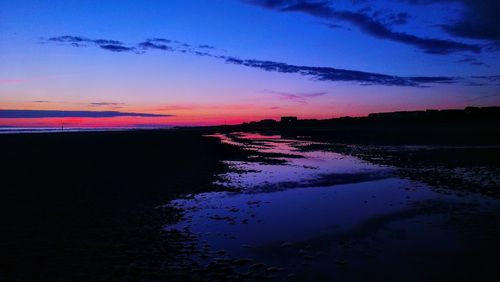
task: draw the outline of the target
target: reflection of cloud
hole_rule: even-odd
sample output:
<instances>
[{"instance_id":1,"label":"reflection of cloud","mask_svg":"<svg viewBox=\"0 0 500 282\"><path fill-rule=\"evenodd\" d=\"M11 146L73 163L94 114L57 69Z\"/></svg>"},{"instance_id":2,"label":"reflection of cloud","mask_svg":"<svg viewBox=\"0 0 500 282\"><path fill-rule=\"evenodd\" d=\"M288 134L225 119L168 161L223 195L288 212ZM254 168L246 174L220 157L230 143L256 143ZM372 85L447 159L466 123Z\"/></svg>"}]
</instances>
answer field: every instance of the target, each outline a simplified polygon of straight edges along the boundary
<instances>
[{"instance_id":1,"label":"reflection of cloud","mask_svg":"<svg viewBox=\"0 0 500 282\"><path fill-rule=\"evenodd\" d=\"M174 115L166 115L143 113L132 113L113 111L73 111L51 110L0 110L0 118L52 118L75 117L102 118L117 117L124 116L147 117L168 117Z\"/></svg>"}]
</instances>

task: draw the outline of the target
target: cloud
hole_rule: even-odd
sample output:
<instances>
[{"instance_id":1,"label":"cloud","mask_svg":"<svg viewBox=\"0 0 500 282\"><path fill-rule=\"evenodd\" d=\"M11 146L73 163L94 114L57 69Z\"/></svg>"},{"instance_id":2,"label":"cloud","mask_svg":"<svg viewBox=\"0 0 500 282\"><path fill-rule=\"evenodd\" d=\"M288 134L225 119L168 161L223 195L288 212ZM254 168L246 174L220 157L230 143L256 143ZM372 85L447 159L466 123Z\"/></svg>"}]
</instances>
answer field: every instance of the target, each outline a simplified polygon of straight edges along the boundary
<instances>
[{"instance_id":1,"label":"cloud","mask_svg":"<svg viewBox=\"0 0 500 282\"><path fill-rule=\"evenodd\" d=\"M471 98L466 100L467 102L471 102L479 100L487 99L491 98L500 97L500 93L496 93L494 94L484 95L476 97Z\"/></svg>"},{"instance_id":2,"label":"cloud","mask_svg":"<svg viewBox=\"0 0 500 282\"><path fill-rule=\"evenodd\" d=\"M51 41L65 43L93 43L99 45L105 45L109 44L116 45L120 45L124 44L122 42L117 40L101 39L90 39L78 36L74 36L66 35L64 36L52 37L46 40Z\"/></svg>"},{"instance_id":3,"label":"cloud","mask_svg":"<svg viewBox=\"0 0 500 282\"><path fill-rule=\"evenodd\" d=\"M51 110L12 110L8 109L2 110L0 108L0 118L57 118L76 117L99 118L105 118L125 116L142 117L169 117L174 115L151 114L147 113L133 113L113 111L73 111Z\"/></svg>"},{"instance_id":4,"label":"cloud","mask_svg":"<svg viewBox=\"0 0 500 282\"><path fill-rule=\"evenodd\" d=\"M198 106L194 105L165 105L167 106L163 106L155 110L160 111L171 111L186 110L190 110L198 108Z\"/></svg>"},{"instance_id":5,"label":"cloud","mask_svg":"<svg viewBox=\"0 0 500 282\"><path fill-rule=\"evenodd\" d=\"M354 12L346 10L337 10L331 7L331 1L325 0L318 1L316 0L242 0L245 2L280 12L297 12L304 13L319 18L330 20L343 21L358 27L362 32L378 38L391 40L397 42L411 45L431 54L441 54L441 55L464 51L475 53L480 53L482 46L478 45L463 43L451 40L421 37L411 34L401 32L397 32L391 29L389 25L405 23L408 19L408 15L404 13L394 14L385 19L385 23L378 19L376 14L371 16L364 10Z\"/></svg>"},{"instance_id":6,"label":"cloud","mask_svg":"<svg viewBox=\"0 0 500 282\"><path fill-rule=\"evenodd\" d=\"M135 51L135 48L131 47L129 47L118 45L109 44L105 45L99 45L100 48L114 52L131 52Z\"/></svg>"},{"instance_id":7,"label":"cloud","mask_svg":"<svg viewBox=\"0 0 500 282\"><path fill-rule=\"evenodd\" d=\"M117 40L107 39L91 39L84 37L68 35L63 36L51 37L46 40L48 42L53 42L66 43L74 47L86 47L90 45L96 45L103 49L114 52L137 52L136 48L132 47L124 46L123 42Z\"/></svg>"},{"instance_id":8,"label":"cloud","mask_svg":"<svg viewBox=\"0 0 500 282\"><path fill-rule=\"evenodd\" d=\"M51 37L45 40L45 42L56 42L66 44L73 47L79 47L98 46L105 50L119 53L122 52L132 52L138 54L142 54L149 50L172 51L172 52L191 53L200 56L210 56L212 55L205 50L215 50L217 49L213 46L205 44L194 46L184 42L163 38L149 38L144 41L134 45L126 45L121 41L109 39L92 39L80 36L66 35L63 36Z\"/></svg>"},{"instance_id":9,"label":"cloud","mask_svg":"<svg viewBox=\"0 0 500 282\"><path fill-rule=\"evenodd\" d=\"M471 65L482 66L488 66L487 64L472 56L466 55L461 59L456 61L458 63L466 63Z\"/></svg>"},{"instance_id":10,"label":"cloud","mask_svg":"<svg viewBox=\"0 0 500 282\"><path fill-rule=\"evenodd\" d=\"M216 49L216 48L210 45L198 45L199 48L206 49Z\"/></svg>"},{"instance_id":11,"label":"cloud","mask_svg":"<svg viewBox=\"0 0 500 282\"><path fill-rule=\"evenodd\" d=\"M165 43L179 43L179 41L173 40L162 38L151 38L146 41L153 41Z\"/></svg>"},{"instance_id":12,"label":"cloud","mask_svg":"<svg viewBox=\"0 0 500 282\"><path fill-rule=\"evenodd\" d=\"M411 4L426 5L440 3L460 3L463 9L459 19L453 22L443 24L439 26L446 32L451 35L465 38L487 40L493 41L496 46L500 46L500 12L498 0L400 0Z\"/></svg>"},{"instance_id":13,"label":"cloud","mask_svg":"<svg viewBox=\"0 0 500 282\"><path fill-rule=\"evenodd\" d=\"M322 24L329 28L334 29L344 29L351 30L349 29L344 27L344 26L337 24L329 23L327 24L323 23L319 23Z\"/></svg>"},{"instance_id":14,"label":"cloud","mask_svg":"<svg viewBox=\"0 0 500 282\"><path fill-rule=\"evenodd\" d=\"M408 13L401 12L403 13L391 13L384 16L383 19L386 25L402 25L408 23L408 21L410 17Z\"/></svg>"},{"instance_id":15,"label":"cloud","mask_svg":"<svg viewBox=\"0 0 500 282\"><path fill-rule=\"evenodd\" d=\"M35 103L49 103L49 101L45 100L36 100L31 102Z\"/></svg>"},{"instance_id":16,"label":"cloud","mask_svg":"<svg viewBox=\"0 0 500 282\"><path fill-rule=\"evenodd\" d=\"M49 77L31 77L31 78L13 79L0 79L0 85L6 84L4 85L11 84L19 84L28 83L36 81L47 80L52 78Z\"/></svg>"},{"instance_id":17,"label":"cloud","mask_svg":"<svg viewBox=\"0 0 500 282\"><path fill-rule=\"evenodd\" d=\"M326 95L328 93L324 92L320 92L302 93L292 93L273 91L264 91L266 92L277 95L281 100L287 100L302 104L307 104L309 99Z\"/></svg>"},{"instance_id":18,"label":"cloud","mask_svg":"<svg viewBox=\"0 0 500 282\"><path fill-rule=\"evenodd\" d=\"M480 81L487 82L491 84L492 83L496 83L496 85L500 85L497 83L500 83L500 75L492 75L490 76L471 76L471 79Z\"/></svg>"},{"instance_id":19,"label":"cloud","mask_svg":"<svg viewBox=\"0 0 500 282\"><path fill-rule=\"evenodd\" d=\"M174 51L175 49L171 47L164 44L158 44L153 42L155 41L146 41L138 44L138 46L144 50L151 49L156 49L166 51Z\"/></svg>"},{"instance_id":20,"label":"cloud","mask_svg":"<svg viewBox=\"0 0 500 282\"><path fill-rule=\"evenodd\" d=\"M117 107L123 105L124 105L124 103L110 102L94 102L87 104L92 107L109 106Z\"/></svg>"},{"instance_id":21,"label":"cloud","mask_svg":"<svg viewBox=\"0 0 500 282\"><path fill-rule=\"evenodd\" d=\"M429 77L423 76L414 76L407 77L360 71L352 70L340 69L329 67L322 67L300 66L277 62L256 60L245 60L232 57L225 57L226 62L250 67L259 68L268 71L287 73L294 73L311 77L320 81L333 81L354 82L364 85L408 86L419 86L430 83L454 83L459 81L459 78L442 76L433 76Z\"/></svg>"},{"instance_id":22,"label":"cloud","mask_svg":"<svg viewBox=\"0 0 500 282\"><path fill-rule=\"evenodd\" d=\"M164 105L154 110L157 111L179 111L188 110L200 109L223 110L242 110L251 108L254 106L251 104L172 104L168 105Z\"/></svg>"},{"instance_id":23,"label":"cloud","mask_svg":"<svg viewBox=\"0 0 500 282\"><path fill-rule=\"evenodd\" d=\"M266 71L302 75L320 81L345 82L353 82L364 86L373 85L420 87L424 87L430 84L438 84L465 83L470 84L469 78L446 76L402 76L379 73L361 71L319 66L309 66L293 65L281 62L253 59L242 59L233 56L219 55L208 52L199 51L197 50L174 47L169 48L157 47L156 44L150 42L166 42L167 39L151 39L137 44L136 47L127 47L134 49L136 54L144 54L150 49L156 49L162 51L188 53L198 56L203 56L221 60L229 64L241 65L248 67L261 69ZM118 52L112 48L102 48L109 51ZM144 49L142 46L148 42L153 45L147 44L148 48ZM177 44L181 46L186 44L179 42Z\"/></svg>"}]
</instances>

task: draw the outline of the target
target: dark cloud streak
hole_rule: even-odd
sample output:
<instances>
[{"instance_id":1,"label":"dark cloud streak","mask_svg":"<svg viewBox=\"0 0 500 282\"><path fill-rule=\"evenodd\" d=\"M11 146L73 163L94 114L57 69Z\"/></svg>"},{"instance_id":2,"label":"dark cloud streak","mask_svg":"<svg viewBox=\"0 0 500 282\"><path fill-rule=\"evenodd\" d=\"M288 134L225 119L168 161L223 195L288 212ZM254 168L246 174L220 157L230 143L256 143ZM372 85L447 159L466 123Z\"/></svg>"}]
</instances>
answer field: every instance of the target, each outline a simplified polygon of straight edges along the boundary
<instances>
[{"instance_id":1,"label":"dark cloud streak","mask_svg":"<svg viewBox=\"0 0 500 282\"><path fill-rule=\"evenodd\" d=\"M87 104L90 106L98 107L99 106L119 106L124 105L124 103L110 102L94 102Z\"/></svg>"},{"instance_id":2,"label":"dark cloud streak","mask_svg":"<svg viewBox=\"0 0 500 282\"><path fill-rule=\"evenodd\" d=\"M465 38L487 40L493 41L493 45L500 46L500 8L498 0L402 0L400 1L418 5L426 5L440 3L460 3L463 9L460 19L454 22L443 24L439 26L446 32L451 35ZM499 51L496 49L490 49L490 51Z\"/></svg>"},{"instance_id":3,"label":"dark cloud streak","mask_svg":"<svg viewBox=\"0 0 500 282\"><path fill-rule=\"evenodd\" d=\"M326 95L328 93L324 92L320 92L302 93L289 93L285 92L269 91L264 91L267 92L277 95L281 100L287 100L302 104L308 104L308 100L314 98Z\"/></svg>"},{"instance_id":4,"label":"dark cloud streak","mask_svg":"<svg viewBox=\"0 0 500 282\"><path fill-rule=\"evenodd\" d=\"M331 1L325 0L320 1L308 0L242 0L245 2L263 7L267 9L283 12L298 12L307 14L316 17L329 20L338 20L347 22L359 28L362 32L378 38L390 40L414 46L429 54L441 54L441 55L465 51L475 53L480 53L482 47L478 45L468 44L450 40L421 37L411 34L393 31L388 25L393 24L403 23L407 21L408 15L403 13L397 14L385 24L377 19L377 17L370 15L363 11L359 11L355 12L346 10L337 10L331 7Z\"/></svg>"},{"instance_id":5,"label":"dark cloud streak","mask_svg":"<svg viewBox=\"0 0 500 282\"><path fill-rule=\"evenodd\" d=\"M118 45L108 44L106 45L99 45L100 48L110 51L115 52L131 52L135 51L135 48L131 47L129 47Z\"/></svg>"},{"instance_id":6,"label":"dark cloud streak","mask_svg":"<svg viewBox=\"0 0 500 282\"><path fill-rule=\"evenodd\" d=\"M333 81L356 82L365 85L407 86L420 86L424 83L452 83L457 82L457 78L441 76L431 77L418 76L414 77L409 77L397 76L375 73L326 67L320 67L300 66L277 62L256 60L244 60L232 57L224 57L226 62L250 67L259 68L264 70L285 73L295 73L307 76L311 76L315 79L322 81Z\"/></svg>"},{"instance_id":7,"label":"dark cloud streak","mask_svg":"<svg viewBox=\"0 0 500 282\"><path fill-rule=\"evenodd\" d=\"M65 36L52 37L47 40L49 41L65 43L93 43L99 45L104 45L109 44L116 45L120 45L124 44L122 42L117 40L99 39L89 39L84 37L76 36L65 35Z\"/></svg>"},{"instance_id":8,"label":"dark cloud streak","mask_svg":"<svg viewBox=\"0 0 500 282\"><path fill-rule=\"evenodd\" d=\"M106 118L126 116L141 117L169 117L174 115L147 114L149 113L133 113L113 111L72 111L50 110L12 110L7 109L3 110L0 110L0 118L65 118L69 117L102 118Z\"/></svg>"},{"instance_id":9,"label":"dark cloud streak","mask_svg":"<svg viewBox=\"0 0 500 282\"><path fill-rule=\"evenodd\" d=\"M292 74L296 74L309 77L319 81L346 82L353 82L364 86L373 85L396 86L419 87L425 87L431 84L443 84L462 83L466 82L466 78L461 77L441 76L402 76L345 69L341 69L330 67L304 66L272 61L253 59L243 59L233 56L219 55L204 51L193 49L193 47L187 48L156 43L154 42L175 42L167 39L149 39L134 46L110 45L97 45L103 49L114 52L123 52L132 51L137 54L143 54L152 49L163 51L174 52L189 53L198 56L209 57L223 61L229 64L240 65L248 67L261 69L266 71ZM176 44L182 46L186 44L176 41Z\"/></svg>"}]
</instances>

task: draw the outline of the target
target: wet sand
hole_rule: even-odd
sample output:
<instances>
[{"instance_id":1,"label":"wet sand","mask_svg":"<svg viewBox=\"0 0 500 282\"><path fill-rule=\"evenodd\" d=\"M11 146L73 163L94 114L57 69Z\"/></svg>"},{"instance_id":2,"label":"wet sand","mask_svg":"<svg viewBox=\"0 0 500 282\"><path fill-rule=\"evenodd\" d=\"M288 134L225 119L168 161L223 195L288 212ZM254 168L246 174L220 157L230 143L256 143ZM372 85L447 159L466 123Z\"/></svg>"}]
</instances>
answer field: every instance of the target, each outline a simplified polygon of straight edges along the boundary
<instances>
[{"instance_id":1,"label":"wet sand","mask_svg":"<svg viewBox=\"0 0 500 282\"><path fill-rule=\"evenodd\" d=\"M167 232L177 244L182 253L171 267L178 271L190 274L190 278L205 280L231 279L305 281L494 281L496 274L495 265L498 261L499 244L496 239L500 231L496 223L500 217L498 199L480 194L433 187L425 182L402 176L399 168L392 165L370 162L354 156L326 150L310 149L314 147L326 148L330 145L309 140L287 139L279 136L241 133L214 136L225 142L255 153L262 152L279 155L282 162L266 163L243 161L228 161L233 171L222 175L224 185L240 189L236 192L202 193L189 198L171 201L169 205L182 211L183 217L176 224L164 226ZM186 239L179 239L179 234L184 234Z\"/></svg>"},{"instance_id":2,"label":"wet sand","mask_svg":"<svg viewBox=\"0 0 500 282\"><path fill-rule=\"evenodd\" d=\"M198 129L182 130L19 135L0 136L2 182L2 233L7 236L0 244L5 262L0 265L0 280L27 281L227 281L276 281L494 281L498 276L500 207L495 184L499 179L496 148L456 149L443 153L442 148L373 147L320 142L305 137L293 138L255 133L217 133ZM428 173L430 167L441 178L450 179L450 170L459 175L465 169L492 181L469 177L470 182L442 181Z\"/></svg>"}]
</instances>

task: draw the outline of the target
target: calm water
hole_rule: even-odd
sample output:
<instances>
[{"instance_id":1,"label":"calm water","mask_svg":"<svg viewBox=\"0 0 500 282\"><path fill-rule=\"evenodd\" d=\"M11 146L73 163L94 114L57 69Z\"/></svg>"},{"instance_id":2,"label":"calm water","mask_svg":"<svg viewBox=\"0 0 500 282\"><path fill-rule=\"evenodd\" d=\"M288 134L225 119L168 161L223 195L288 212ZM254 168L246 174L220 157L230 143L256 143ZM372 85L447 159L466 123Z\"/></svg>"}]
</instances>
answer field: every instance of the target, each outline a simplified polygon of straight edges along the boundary
<instances>
[{"instance_id":1,"label":"calm water","mask_svg":"<svg viewBox=\"0 0 500 282\"><path fill-rule=\"evenodd\" d=\"M468 243L471 235L458 229L451 219L464 213L473 214L491 210L499 206L497 201L470 194L460 196L435 192L426 185L397 177L395 168L375 165L353 157L332 152L299 150L312 142L286 139L276 136L265 136L257 134L242 133L229 135L215 135L211 137L249 150L273 154L273 162L228 162L233 170L223 176L220 184L240 190L236 192L218 192L193 195L187 199L178 199L168 204L183 210L183 219L176 224L164 227L168 231L176 230L191 234L195 241L190 243L194 250L178 260L187 259L206 266L213 265L222 259L247 258L252 260L252 264L234 266L239 271L252 274L261 271L266 278L292 280L330 280L336 278L352 280L407 280L406 271L418 272L409 280L425 279L424 273L431 271L436 275L444 275L457 265L451 262L454 254L478 250L480 244ZM387 264L395 266L388 269Z\"/></svg>"}]
</instances>

